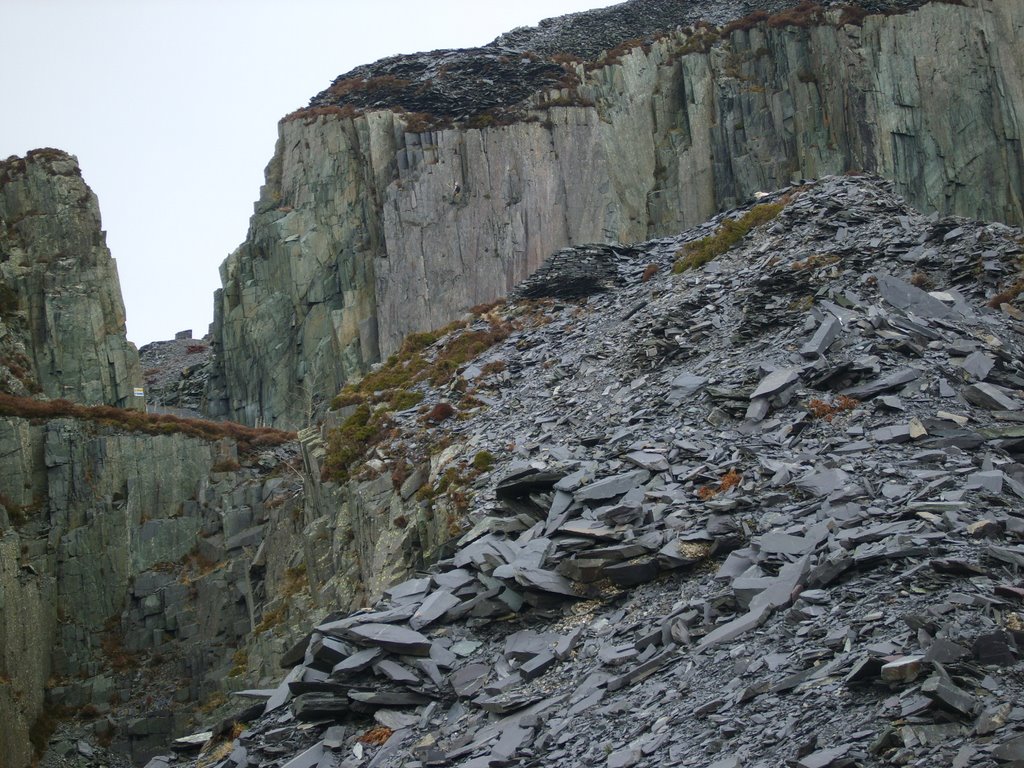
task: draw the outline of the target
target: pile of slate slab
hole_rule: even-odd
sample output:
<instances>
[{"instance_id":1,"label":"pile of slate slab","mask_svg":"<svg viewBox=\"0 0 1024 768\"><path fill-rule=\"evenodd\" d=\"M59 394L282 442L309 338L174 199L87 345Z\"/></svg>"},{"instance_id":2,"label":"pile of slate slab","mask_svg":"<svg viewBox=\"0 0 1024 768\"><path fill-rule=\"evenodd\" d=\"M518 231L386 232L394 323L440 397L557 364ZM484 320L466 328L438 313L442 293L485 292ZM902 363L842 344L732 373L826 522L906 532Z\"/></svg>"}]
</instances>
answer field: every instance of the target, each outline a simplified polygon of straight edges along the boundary
<instances>
[{"instance_id":1,"label":"pile of slate slab","mask_svg":"<svg viewBox=\"0 0 1024 768\"><path fill-rule=\"evenodd\" d=\"M878 177L840 177L766 196L788 202L781 214L701 269L671 275L671 266L686 243L715 233L728 213L689 233L614 252L618 277L584 298L547 300L548 324L515 334L466 369L482 407L471 419L448 422L469 455L488 449L499 461L479 483L468 528L451 557L389 590L375 608L322 622L284 662L292 668L277 688L244 692L247 727L235 741L200 733L149 766L199 765L221 768L345 766L673 766L833 768L870 765L965 766L1024 765L1024 463L1024 320L1012 301L991 301L1017 278L1024 250L1020 229L915 213ZM505 363L499 376L473 378L487 362Z\"/></svg>"}]
</instances>

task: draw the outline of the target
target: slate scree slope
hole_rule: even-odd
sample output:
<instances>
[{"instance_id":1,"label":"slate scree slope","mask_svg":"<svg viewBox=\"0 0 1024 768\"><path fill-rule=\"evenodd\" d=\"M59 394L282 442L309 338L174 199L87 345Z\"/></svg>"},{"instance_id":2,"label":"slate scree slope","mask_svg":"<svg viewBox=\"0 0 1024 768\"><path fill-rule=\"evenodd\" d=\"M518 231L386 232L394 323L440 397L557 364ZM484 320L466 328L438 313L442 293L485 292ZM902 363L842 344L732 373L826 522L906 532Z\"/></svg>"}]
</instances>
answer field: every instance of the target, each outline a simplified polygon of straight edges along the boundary
<instances>
[{"instance_id":1,"label":"slate scree slope","mask_svg":"<svg viewBox=\"0 0 1024 768\"><path fill-rule=\"evenodd\" d=\"M528 311L540 321L492 347L466 369L473 396L424 388L425 402L450 401L465 420L439 425L458 447L443 454L461 473L485 451L496 463L475 479L465 528L448 556L394 585L367 609L325 613L281 660L287 672L276 685L236 692L233 739L214 729L180 740L148 766L499 766L506 765L709 766L1000 765L1024 760L1021 664L1024 545L1023 313L1010 303L988 306L1009 275L1019 275L1024 233L1017 228L917 213L878 177L832 177L770 198L787 201L780 215L705 267L672 275L678 251L718 230L730 213L686 233L625 248L594 246L559 251L500 312L509 319ZM376 461L401 457L426 438L416 408L394 414L397 430L375 450Z\"/></svg>"},{"instance_id":2,"label":"slate scree slope","mask_svg":"<svg viewBox=\"0 0 1024 768\"><path fill-rule=\"evenodd\" d=\"M211 343L182 344L175 361L204 353L179 386L155 368L145 372L124 336L122 303L93 198L70 155L43 149L0 166L0 765L199 767L606 765L611 766L1024 765L1022 689L1024 488L1022 125L1024 2L870 2L833 6L635 1L510 32L484 48L394 57L350 72L285 120L246 241L223 265ZM255 426L301 427L297 441L274 446L265 433L138 429L97 415L24 409L63 396L79 403L131 407L133 387L150 377L192 409L205 372L207 413Z\"/></svg>"}]
</instances>

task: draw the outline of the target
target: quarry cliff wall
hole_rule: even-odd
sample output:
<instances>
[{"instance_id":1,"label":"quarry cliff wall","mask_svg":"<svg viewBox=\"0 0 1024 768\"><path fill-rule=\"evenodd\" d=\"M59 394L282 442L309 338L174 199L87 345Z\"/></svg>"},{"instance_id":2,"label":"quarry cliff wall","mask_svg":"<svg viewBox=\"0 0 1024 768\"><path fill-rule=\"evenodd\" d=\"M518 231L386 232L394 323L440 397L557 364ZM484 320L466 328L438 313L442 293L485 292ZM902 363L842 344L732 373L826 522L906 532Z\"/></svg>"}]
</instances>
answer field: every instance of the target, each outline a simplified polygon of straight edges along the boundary
<instances>
[{"instance_id":1,"label":"quarry cliff wall","mask_svg":"<svg viewBox=\"0 0 1024 768\"><path fill-rule=\"evenodd\" d=\"M1022 215L1024 64L1018 43L1024 27L1021 4L971 0L963 5L932 3L907 13L842 24L837 10L813 24L741 23L730 31L693 28L646 40L594 64L574 63L576 85L537 92L512 120L487 116L448 127L424 125L423 117L384 110L308 109L284 120L247 239L221 266L223 286L215 298L215 372L207 393L210 412L251 424L295 426L332 396L342 383L394 351L406 333L442 325L473 305L499 298L562 246L590 242L628 243L687 227L762 190L825 174L867 170L888 176L913 204L927 210L1021 223Z\"/></svg>"}]
</instances>

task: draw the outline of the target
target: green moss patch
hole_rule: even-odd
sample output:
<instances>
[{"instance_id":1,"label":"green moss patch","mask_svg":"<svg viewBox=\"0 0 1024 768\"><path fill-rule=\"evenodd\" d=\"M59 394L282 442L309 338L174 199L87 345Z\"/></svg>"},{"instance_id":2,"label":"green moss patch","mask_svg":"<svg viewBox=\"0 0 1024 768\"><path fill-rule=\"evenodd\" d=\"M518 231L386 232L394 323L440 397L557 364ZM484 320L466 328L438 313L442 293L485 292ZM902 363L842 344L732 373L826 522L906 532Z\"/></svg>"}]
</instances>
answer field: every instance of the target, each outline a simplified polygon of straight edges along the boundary
<instances>
[{"instance_id":1,"label":"green moss patch","mask_svg":"<svg viewBox=\"0 0 1024 768\"><path fill-rule=\"evenodd\" d=\"M678 258L673 267L673 273L677 274L704 266L716 257L725 253L748 234L754 228L775 219L785 206L784 202L756 205L738 219L727 219L722 223L714 234L688 244L676 254Z\"/></svg>"}]
</instances>

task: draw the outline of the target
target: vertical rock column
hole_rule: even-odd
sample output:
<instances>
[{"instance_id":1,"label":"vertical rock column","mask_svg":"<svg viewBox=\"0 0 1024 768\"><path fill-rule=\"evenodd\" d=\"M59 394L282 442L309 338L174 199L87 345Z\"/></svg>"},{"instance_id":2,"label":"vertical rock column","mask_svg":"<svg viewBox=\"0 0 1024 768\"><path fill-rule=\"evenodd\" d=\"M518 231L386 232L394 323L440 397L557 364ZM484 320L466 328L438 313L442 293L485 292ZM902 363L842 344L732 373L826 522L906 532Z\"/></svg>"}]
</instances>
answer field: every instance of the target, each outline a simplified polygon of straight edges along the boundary
<instances>
[{"instance_id":1,"label":"vertical rock column","mask_svg":"<svg viewBox=\"0 0 1024 768\"><path fill-rule=\"evenodd\" d=\"M133 398L133 388L142 382L137 350L126 338L124 309L116 266L105 243L96 196L84 182L76 158L60 151L47 149L30 151L25 158L12 157L0 163L0 284L4 299L1 321L12 335L21 336L33 379L48 398L61 397L87 404L107 404L125 407L143 407L142 398Z\"/></svg>"}]
</instances>

